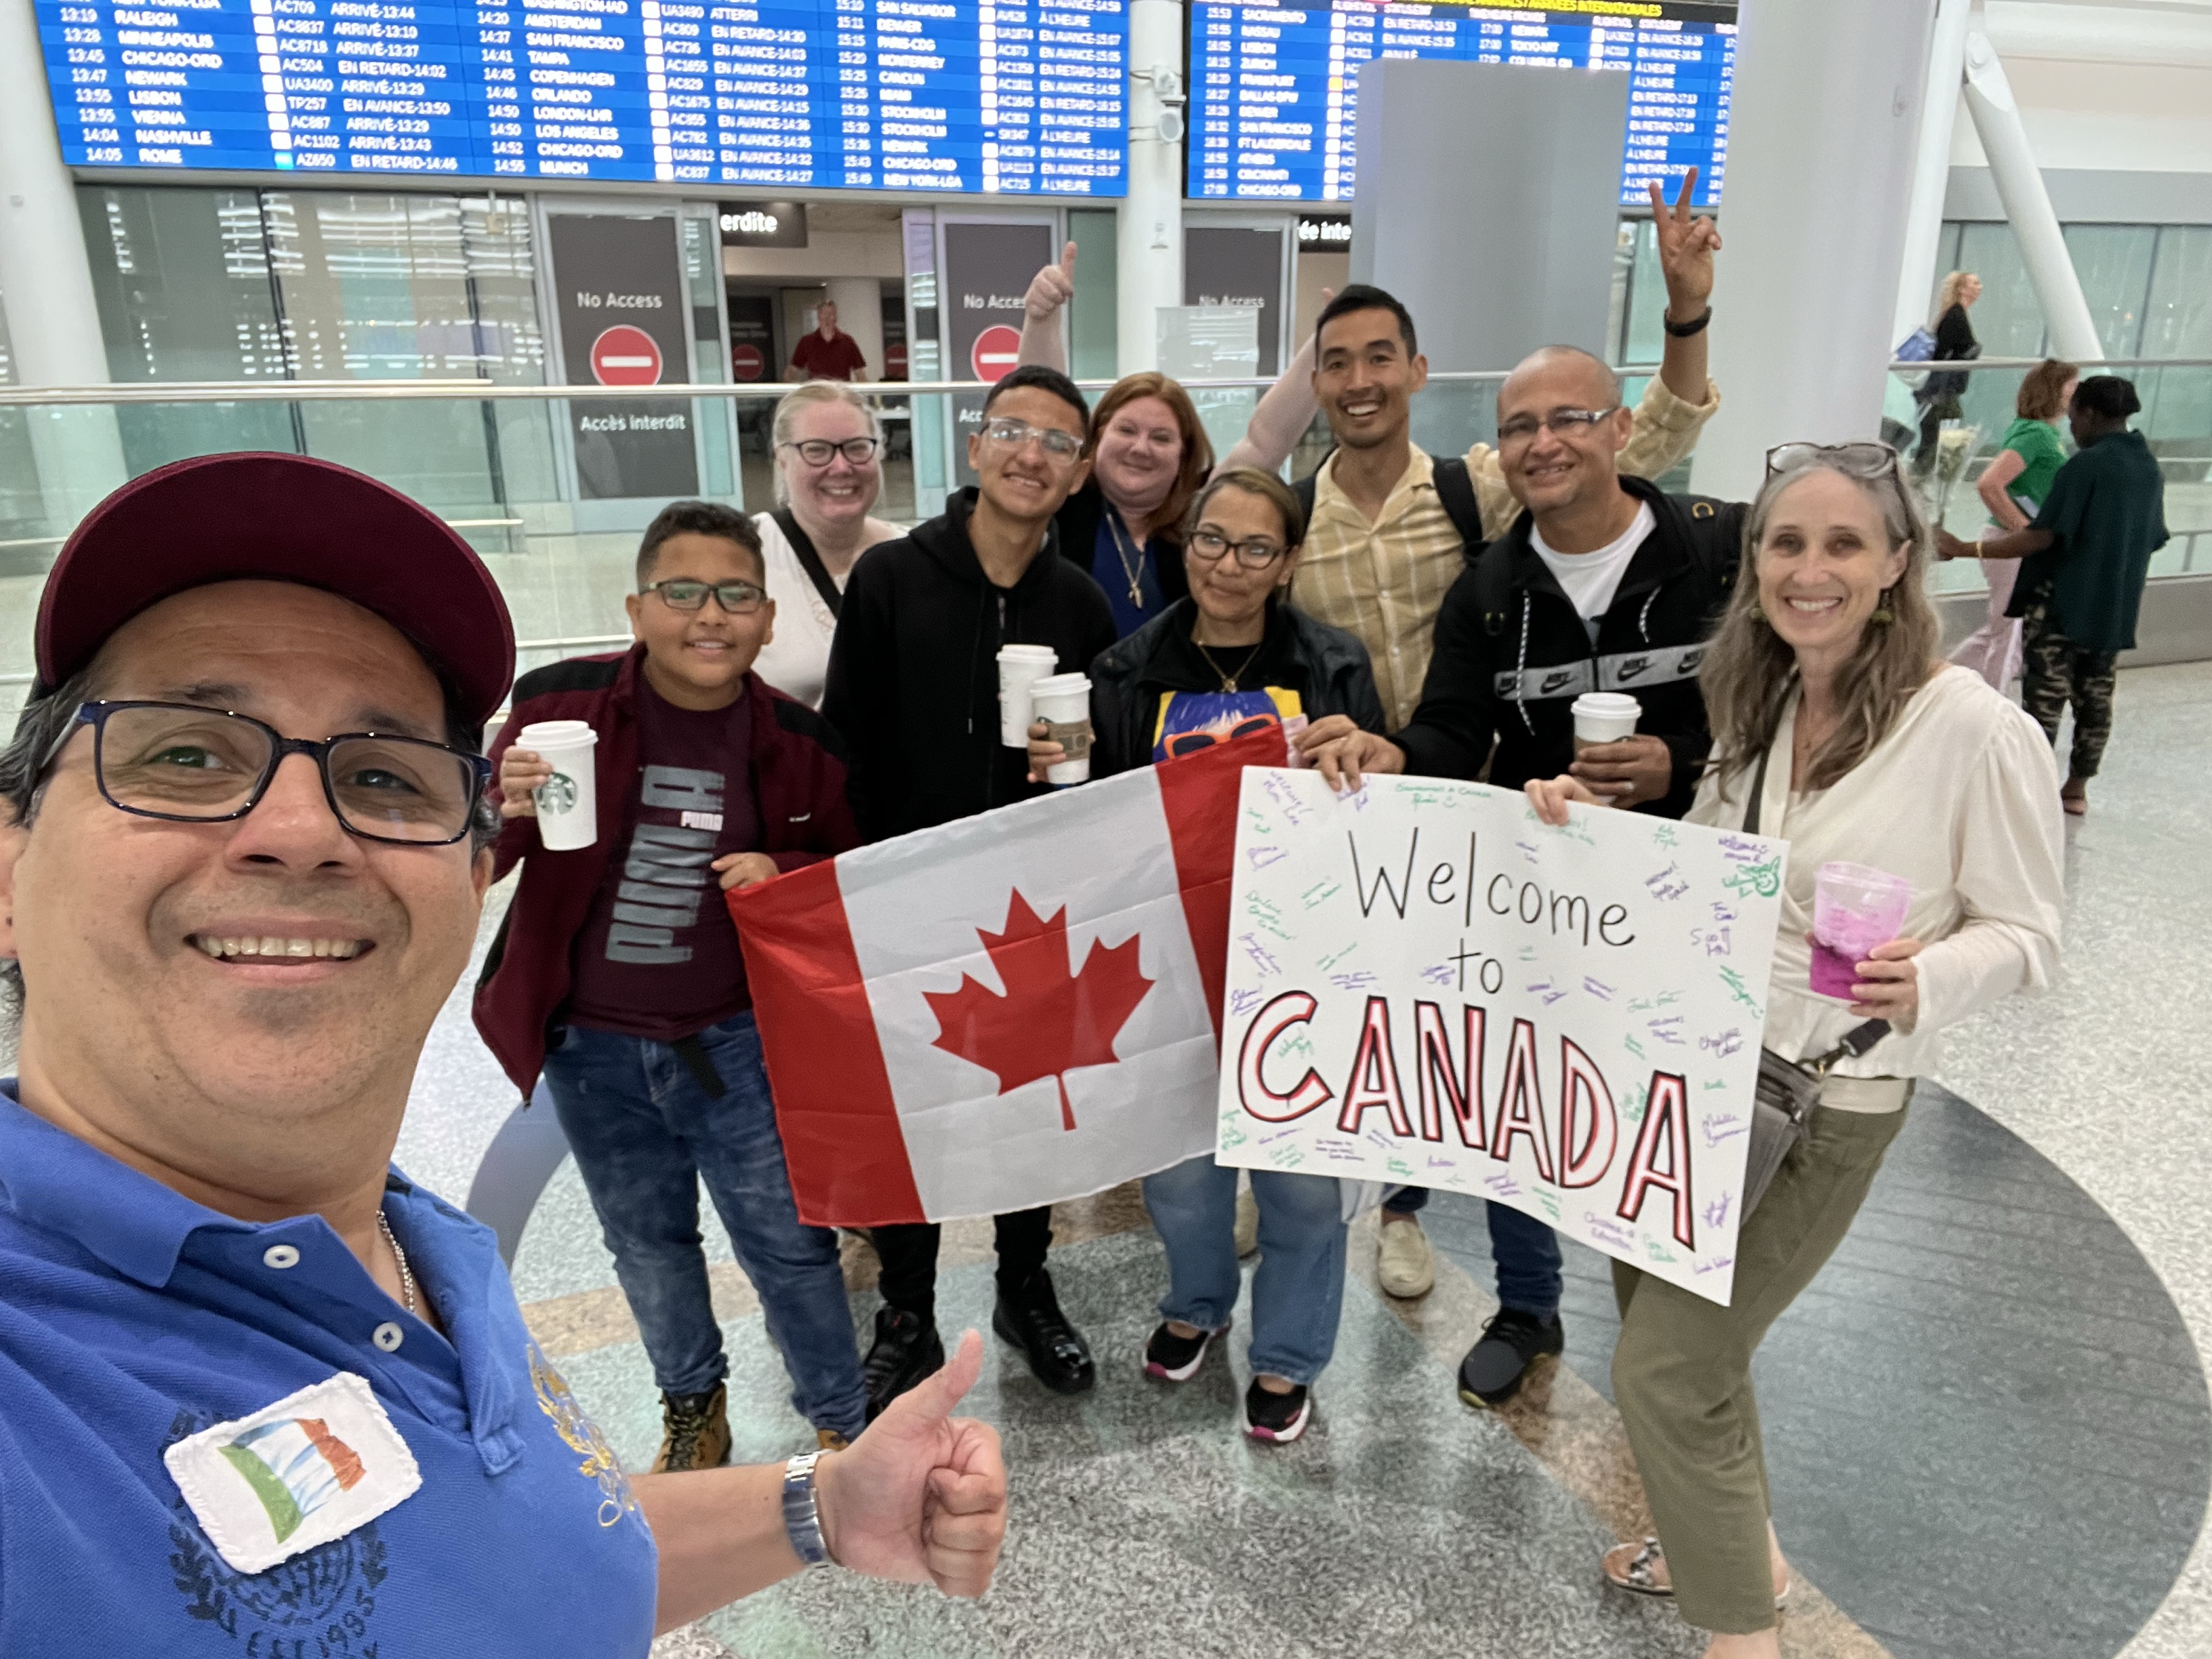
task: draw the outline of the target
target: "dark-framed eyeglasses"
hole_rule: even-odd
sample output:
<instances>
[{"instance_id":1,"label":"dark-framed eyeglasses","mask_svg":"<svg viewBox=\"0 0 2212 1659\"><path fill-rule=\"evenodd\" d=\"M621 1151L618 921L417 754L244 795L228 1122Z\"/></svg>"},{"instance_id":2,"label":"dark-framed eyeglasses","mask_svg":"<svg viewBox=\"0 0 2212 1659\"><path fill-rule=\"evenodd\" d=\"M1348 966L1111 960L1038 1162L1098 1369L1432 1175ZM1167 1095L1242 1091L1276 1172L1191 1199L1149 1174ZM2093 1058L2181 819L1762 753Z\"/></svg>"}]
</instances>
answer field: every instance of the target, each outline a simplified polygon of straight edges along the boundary
<instances>
[{"instance_id":1,"label":"dark-framed eyeglasses","mask_svg":"<svg viewBox=\"0 0 2212 1659\"><path fill-rule=\"evenodd\" d=\"M1035 440L1054 460L1065 463L1074 459L1082 449L1083 438L1060 428L1036 427L1014 417L1003 416L992 419L985 424L982 435L991 443L1010 449L1019 449Z\"/></svg>"},{"instance_id":2,"label":"dark-framed eyeglasses","mask_svg":"<svg viewBox=\"0 0 2212 1659\"><path fill-rule=\"evenodd\" d=\"M1770 479L1778 474L1796 471L1810 465L1822 465L1861 478L1873 480L1898 476L1899 453L1888 445L1876 441L1863 441L1835 444L1822 444L1803 441L1779 444L1766 451L1765 476Z\"/></svg>"},{"instance_id":3,"label":"dark-framed eyeglasses","mask_svg":"<svg viewBox=\"0 0 2212 1659\"><path fill-rule=\"evenodd\" d=\"M1590 428L1617 412L1620 404L1601 409L1555 409L1542 416L1516 415L1499 423L1498 433L1500 446L1532 441L1540 429L1549 430L1556 438L1568 439L1579 430Z\"/></svg>"},{"instance_id":4,"label":"dark-framed eyeglasses","mask_svg":"<svg viewBox=\"0 0 2212 1659\"><path fill-rule=\"evenodd\" d=\"M1225 554L1233 554L1240 567L1254 570L1265 569L1288 550L1280 544L1267 538L1251 538L1234 541L1208 528L1192 532L1187 540L1187 550L1206 562L1216 562Z\"/></svg>"},{"instance_id":5,"label":"dark-framed eyeglasses","mask_svg":"<svg viewBox=\"0 0 2212 1659\"><path fill-rule=\"evenodd\" d=\"M864 465L875 459L881 447L879 441L871 435L842 441L809 440L787 441L779 447L796 452L808 466L817 469L828 466L836 456L842 454L849 464L856 467Z\"/></svg>"},{"instance_id":6,"label":"dark-framed eyeglasses","mask_svg":"<svg viewBox=\"0 0 2212 1659\"><path fill-rule=\"evenodd\" d=\"M710 583L693 579L671 579L646 585L641 592L656 594L669 608L684 613L702 611L710 592L725 612L733 616L748 616L757 613L769 597L763 587L744 580Z\"/></svg>"},{"instance_id":7,"label":"dark-framed eyeglasses","mask_svg":"<svg viewBox=\"0 0 2212 1659\"><path fill-rule=\"evenodd\" d=\"M346 831L365 840L410 846L447 846L466 837L493 771L487 758L455 747L412 737L372 732L342 733L319 741L288 738L252 716L205 707L144 701L85 702L46 758L49 765L82 725L93 728L95 780L109 805L133 815L177 822L222 822L242 818L260 802L283 760L296 753L314 758L331 811Z\"/></svg>"}]
</instances>

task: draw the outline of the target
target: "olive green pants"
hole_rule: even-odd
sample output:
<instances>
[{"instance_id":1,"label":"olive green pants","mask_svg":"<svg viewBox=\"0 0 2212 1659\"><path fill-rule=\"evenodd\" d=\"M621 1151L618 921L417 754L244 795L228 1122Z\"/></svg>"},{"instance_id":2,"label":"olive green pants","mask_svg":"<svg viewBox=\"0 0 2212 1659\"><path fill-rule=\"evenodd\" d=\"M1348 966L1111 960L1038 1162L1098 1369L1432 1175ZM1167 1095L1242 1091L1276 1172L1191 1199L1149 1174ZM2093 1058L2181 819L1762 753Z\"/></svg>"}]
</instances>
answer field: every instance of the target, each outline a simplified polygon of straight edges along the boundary
<instances>
[{"instance_id":1,"label":"olive green pants","mask_svg":"<svg viewBox=\"0 0 2212 1659\"><path fill-rule=\"evenodd\" d=\"M1683 1620L1717 1633L1745 1634L1777 1624L1767 1540L1771 1505L1750 1368L1753 1353L1772 1322L1810 1283L1844 1237L1905 1116L1904 1109L1872 1113L1821 1108L1814 1113L1812 1136L1789 1155L1739 1237L1731 1302L1726 1308L1616 1261L1613 1271L1623 1322L1612 1365L1616 1400L1646 1492Z\"/></svg>"}]
</instances>

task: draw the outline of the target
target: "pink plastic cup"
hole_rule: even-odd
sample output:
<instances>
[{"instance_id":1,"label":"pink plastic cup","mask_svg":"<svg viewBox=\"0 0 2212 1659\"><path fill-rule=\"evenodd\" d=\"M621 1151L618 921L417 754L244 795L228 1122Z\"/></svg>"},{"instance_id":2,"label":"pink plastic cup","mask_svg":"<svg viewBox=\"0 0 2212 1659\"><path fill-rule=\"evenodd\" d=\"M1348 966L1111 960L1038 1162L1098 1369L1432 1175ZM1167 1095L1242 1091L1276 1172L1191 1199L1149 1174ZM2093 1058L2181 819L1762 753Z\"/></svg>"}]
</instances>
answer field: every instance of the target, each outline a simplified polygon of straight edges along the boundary
<instances>
[{"instance_id":1,"label":"pink plastic cup","mask_svg":"<svg viewBox=\"0 0 2212 1659\"><path fill-rule=\"evenodd\" d=\"M1857 963L1867 959L1874 948L1899 936L1909 907L1911 888L1906 880L1880 869L1843 862L1822 864L1816 874L1814 937L1809 979L1814 994L1850 1001Z\"/></svg>"}]
</instances>

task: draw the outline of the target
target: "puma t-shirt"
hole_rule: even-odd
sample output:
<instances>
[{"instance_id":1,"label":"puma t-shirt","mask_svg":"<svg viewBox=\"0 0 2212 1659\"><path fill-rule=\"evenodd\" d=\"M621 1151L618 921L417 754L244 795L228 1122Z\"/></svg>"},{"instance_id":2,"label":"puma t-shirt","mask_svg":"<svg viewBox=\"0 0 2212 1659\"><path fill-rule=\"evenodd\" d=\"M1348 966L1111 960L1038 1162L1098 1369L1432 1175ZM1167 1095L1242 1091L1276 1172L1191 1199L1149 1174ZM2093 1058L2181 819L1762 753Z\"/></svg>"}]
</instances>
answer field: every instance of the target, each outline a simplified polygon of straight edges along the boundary
<instances>
[{"instance_id":1,"label":"puma t-shirt","mask_svg":"<svg viewBox=\"0 0 2212 1659\"><path fill-rule=\"evenodd\" d=\"M762 829L750 781L750 708L744 696L723 710L679 709L657 695L640 676L636 703L639 769L625 811L627 829L577 939L568 1018L584 1026L668 1042L696 1033L750 1007L738 939L711 863L726 854L758 850Z\"/></svg>"}]
</instances>

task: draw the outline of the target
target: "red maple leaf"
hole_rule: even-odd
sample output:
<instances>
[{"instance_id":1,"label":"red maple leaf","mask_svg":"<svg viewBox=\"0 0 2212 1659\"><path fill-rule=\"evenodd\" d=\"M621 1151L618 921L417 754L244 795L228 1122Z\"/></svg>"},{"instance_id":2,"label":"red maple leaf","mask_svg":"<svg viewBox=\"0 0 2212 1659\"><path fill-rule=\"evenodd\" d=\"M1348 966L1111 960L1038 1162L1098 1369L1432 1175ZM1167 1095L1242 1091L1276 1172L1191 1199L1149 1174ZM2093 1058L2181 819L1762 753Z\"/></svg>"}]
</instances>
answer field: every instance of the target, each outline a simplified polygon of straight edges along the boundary
<instances>
[{"instance_id":1,"label":"red maple leaf","mask_svg":"<svg viewBox=\"0 0 2212 1659\"><path fill-rule=\"evenodd\" d=\"M957 991L923 993L941 1028L933 1045L996 1073L1001 1095L1049 1075L1058 1083L1064 1130L1076 1127L1063 1077L1066 1070L1116 1062L1114 1039L1153 984L1140 973L1139 937L1109 948L1095 939L1079 969L1070 974L1065 907L1042 921L1018 890L1013 891L1003 934L976 929L1006 989L1003 995L965 974Z\"/></svg>"}]
</instances>

